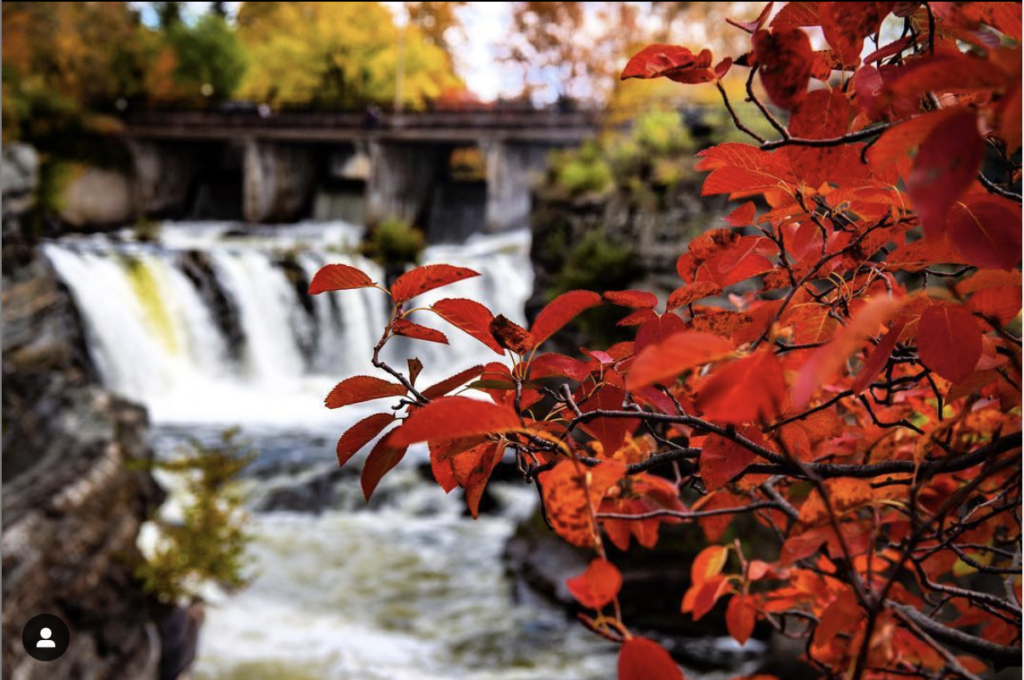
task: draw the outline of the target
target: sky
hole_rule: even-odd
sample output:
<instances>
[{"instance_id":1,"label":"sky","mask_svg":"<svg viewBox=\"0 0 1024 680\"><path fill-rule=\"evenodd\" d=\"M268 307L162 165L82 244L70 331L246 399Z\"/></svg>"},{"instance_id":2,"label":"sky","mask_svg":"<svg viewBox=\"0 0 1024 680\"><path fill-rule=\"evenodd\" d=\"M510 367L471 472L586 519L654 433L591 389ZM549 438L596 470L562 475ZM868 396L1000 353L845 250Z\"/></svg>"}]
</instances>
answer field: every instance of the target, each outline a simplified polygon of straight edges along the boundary
<instances>
[{"instance_id":1,"label":"sky","mask_svg":"<svg viewBox=\"0 0 1024 680\"><path fill-rule=\"evenodd\" d=\"M466 82L468 88L482 100L491 101L500 96L512 97L518 94L522 87L521 73L510 66L498 62L495 46L501 41L511 21L510 3L500 2L472 2L459 11L466 30L452 36L453 52L459 74ZM189 22L207 12L210 2L185 2L184 19ZM150 26L158 25L156 14L149 2L132 2L140 10L143 22ZM383 2L395 14L401 11L402 2ZM241 2L227 2L228 13L234 14Z\"/></svg>"}]
</instances>

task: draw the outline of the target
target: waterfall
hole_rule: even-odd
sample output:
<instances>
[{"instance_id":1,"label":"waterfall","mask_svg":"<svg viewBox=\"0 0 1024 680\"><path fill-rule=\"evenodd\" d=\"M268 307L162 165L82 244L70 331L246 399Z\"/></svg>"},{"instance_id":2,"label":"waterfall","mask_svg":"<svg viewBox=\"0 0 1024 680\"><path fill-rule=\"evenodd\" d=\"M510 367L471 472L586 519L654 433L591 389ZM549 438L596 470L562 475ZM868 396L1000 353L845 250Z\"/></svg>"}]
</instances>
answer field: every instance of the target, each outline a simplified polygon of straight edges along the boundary
<instances>
[{"instance_id":1,"label":"waterfall","mask_svg":"<svg viewBox=\"0 0 1024 680\"><path fill-rule=\"evenodd\" d=\"M321 401L333 383L353 374L373 374L370 357L387 317L386 296L375 288L308 297L304 291L315 272L326 263L346 263L360 268L376 281L384 279L380 267L354 253L362 229L344 223L304 224L281 228L256 228L239 224L182 222L161 225L157 242L137 243L128 232L111 235L69 236L44 244L45 254L69 290L83 320L89 352L106 387L147 406L156 422L188 423L305 424L331 420ZM423 304L445 297L467 297L481 302L496 312L522 322L524 303L532 288L528 232L473 237L463 245L434 246L425 251L424 262L443 262L475 269L482 275L427 294L416 302ZM441 379L469 366L499 358L485 347L428 312L418 312L412 319L446 333L450 346L400 339L385 350L385 359L400 367L413 355L427 366L419 384ZM207 267L214 295L197 281L196 257ZM229 319L213 299L224 301L232 311Z\"/></svg>"}]
</instances>

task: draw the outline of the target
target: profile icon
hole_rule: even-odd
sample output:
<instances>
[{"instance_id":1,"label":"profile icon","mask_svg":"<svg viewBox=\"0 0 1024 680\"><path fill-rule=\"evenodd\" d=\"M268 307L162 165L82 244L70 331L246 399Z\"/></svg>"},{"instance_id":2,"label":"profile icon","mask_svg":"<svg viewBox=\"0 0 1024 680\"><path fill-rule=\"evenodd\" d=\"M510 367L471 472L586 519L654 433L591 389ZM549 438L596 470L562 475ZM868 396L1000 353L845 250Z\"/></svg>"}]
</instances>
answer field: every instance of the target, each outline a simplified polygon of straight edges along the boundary
<instances>
[{"instance_id":1,"label":"profile icon","mask_svg":"<svg viewBox=\"0 0 1024 680\"><path fill-rule=\"evenodd\" d=\"M67 650L70 644L70 632L68 626L57 616L50 614L39 614L31 619L25 626L22 633L22 640L23 646L28 655L34 659L44 662L53 661L61 657Z\"/></svg>"},{"instance_id":2,"label":"profile icon","mask_svg":"<svg viewBox=\"0 0 1024 680\"><path fill-rule=\"evenodd\" d=\"M51 629L44 627L40 632L41 639L36 644L36 648L56 648L56 643L50 639L52 635Z\"/></svg>"}]
</instances>

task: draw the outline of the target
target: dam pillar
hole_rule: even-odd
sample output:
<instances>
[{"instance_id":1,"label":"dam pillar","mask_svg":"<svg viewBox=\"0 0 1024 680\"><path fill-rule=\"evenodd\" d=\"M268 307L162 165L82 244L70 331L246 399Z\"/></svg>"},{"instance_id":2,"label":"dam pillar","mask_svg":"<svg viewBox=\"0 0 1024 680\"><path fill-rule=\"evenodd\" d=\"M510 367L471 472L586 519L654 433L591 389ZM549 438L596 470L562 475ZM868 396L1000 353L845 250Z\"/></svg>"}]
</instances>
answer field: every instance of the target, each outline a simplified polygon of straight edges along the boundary
<instances>
[{"instance_id":1,"label":"dam pillar","mask_svg":"<svg viewBox=\"0 0 1024 680\"><path fill-rule=\"evenodd\" d=\"M370 141L369 146L370 171L367 184L366 219L370 226L388 219L399 219L411 224L421 224L425 219L425 210L440 172L450 153L449 146L422 144L401 144Z\"/></svg>"},{"instance_id":2,"label":"dam pillar","mask_svg":"<svg viewBox=\"0 0 1024 680\"><path fill-rule=\"evenodd\" d=\"M245 143L243 166L243 216L246 221L252 223L293 221L300 218L311 197L316 168L315 156L312 147L296 144L277 143L248 138Z\"/></svg>"},{"instance_id":3,"label":"dam pillar","mask_svg":"<svg viewBox=\"0 0 1024 680\"><path fill-rule=\"evenodd\" d=\"M543 174L549 149L548 145L514 143L498 139L492 139L481 142L486 162L487 199L485 229L490 233L528 227L531 208L531 190L534 181Z\"/></svg>"},{"instance_id":4,"label":"dam pillar","mask_svg":"<svg viewBox=\"0 0 1024 680\"><path fill-rule=\"evenodd\" d=\"M192 184L200 168L200 149L194 146L148 140L134 139L127 142L133 165L133 183L134 203L138 212L144 215L181 215L186 209Z\"/></svg>"}]
</instances>

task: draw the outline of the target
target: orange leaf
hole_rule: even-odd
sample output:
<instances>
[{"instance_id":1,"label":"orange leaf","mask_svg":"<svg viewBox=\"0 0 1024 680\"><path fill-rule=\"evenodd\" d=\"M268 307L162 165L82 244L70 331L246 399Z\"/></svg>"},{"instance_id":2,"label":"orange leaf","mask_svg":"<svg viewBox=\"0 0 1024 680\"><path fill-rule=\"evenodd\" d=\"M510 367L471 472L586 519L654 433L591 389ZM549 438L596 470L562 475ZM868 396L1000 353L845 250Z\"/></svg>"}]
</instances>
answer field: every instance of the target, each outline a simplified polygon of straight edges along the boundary
<instances>
[{"instance_id":1,"label":"orange leaf","mask_svg":"<svg viewBox=\"0 0 1024 680\"><path fill-rule=\"evenodd\" d=\"M599 610L612 601L619 593L622 583L622 576L618 569L611 563L604 559L599 558L592 561L583 573L575 577L567 579L566 584L571 594L584 606L591 609Z\"/></svg>"},{"instance_id":2,"label":"orange leaf","mask_svg":"<svg viewBox=\"0 0 1024 680\"><path fill-rule=\"evenodd\" d=\"M502 348L495 340L490 331L490 325L494 318L493 314L483 305L473 300L449 298L441 300L433 304L431 308L445 320L484 344L493 351L500 355L504 354Z\"/></svg>"},{"instance_id":3,"label":"orange leaf","mask_svg":"<svg viewBox=\"0 0 1024 680\"><path fill-rule=\"evenodd\" d=\"M725 485L744 470L750 464L757 460L756 454L730 439L712 433L704 441L699 461L700 474L708 490L717 490ZM763 444L763 438L760 430L751 425L739 428L739 433L756 444Z\"/></svg>"},{"instance_id":4,"label":"orange leaf","mask_svg":"<svg viewBox=\"0 0 1024 680\"><path fill-rule=\"evenodd\" d=\"M945 231L946 216L963 193L972 185L981 166L984 151L983 142L978 133L976 115L968 109L959 109L958 113L947 118L938 124L923 141L907 180L908 193L920 218L926 235L931 238L939 238Z\"/></svg>"},{"instance_id":5,"label":"orange leaf","mask_svg":"<svg viewBox=\"0 0 1024 680\"><path fill-rule=\"evenodd\" d=\"M927 308L921 316L917 336L919 356L925 366L935 371L948 380L955 383L967 377L974 369L982 354L982 336L977 324L969 310L962 305L940 304Z\"/></svg>"},{"instance_id":6,"label":"orange leaf","mask_svg":"<svg viewBox=\"0 0 1024 680\"><path fill-rule=\"evenodd\" d=\"M679 668L665 649L656 643L646 638L634 636L625 640L620 649L618 661L618 680L683 680L684 676Z\"/></svg>"},{"instance_id":7,"label":"orange leaf","mask_svg":"<svg viewBox=\"0 0 1024 680\"><path fill-rule=\"evenodd\" d=\"M392 431L378 442L371 451L364 465L361 476L361 485L365 498L368 502L375 489L384 475L398 464L404 456L407 450L407 445L400 445L392 441L394 435L398 429Z\"/></svg>"},{"instance_id":8,"label":"orange leaf","mask_svg":"<svg viewBox=\"0 0 1024 680\"><path fill-rule=\"evenodd\" d=\"M1021 261L1022 235L1021 223L1022 219L1021 207L1001 197L984 194L971 194L952 205L947 218L946 228L951 242L971 265L1011 270Z\"/></svg>"},{"instance_id":9,"label":"orange leaf","mask_svg":"<svg viewBox=\"0 0 1024 680\"><path fill-rule=\"evenodd\" d=\"M394 335L412 338L442 344L448 344L447 338L442 332L404 319L399 318L392 321L392 331Z\"/></svg>"},{"instance_id":10,"label":"orange leaf","mask_svg":"<svg viewBox=\"0 0 1024 680\"><path fill-rule=\"evenodd\" d=\"M352 266L341 264L328 264L321 268L314 276L309 286L308 293L312 295L324 292L372 287L376 284L362 271Z\"/></svg>"},{"instance_id":11,"label":"orange leaf","mask_svg":"<svg viewBox=\"0 0 1024 680\"><path fill-rule=\"evenodd\" d=\"M391 293L395 302L399 304L405 302L422 293L472 277L479 276L479 273L470 269L444 264L434 264L417 267L401 275L392 286Z\"/></svg>"},{"instance_id":12,"label":"orange leaf","mask_svg":"<svg viewBox=\"0 0 1024 680\"><path fill-rule=\"evenodd\" d=\"M329 408L337 408L380 398L406 395L406 388L402 385L371 376L354 376L343 381L334 387L325 399L325 405Z\"/></svg>"},{"instance_id":13,"label":"orange leaf","mask_svg":"<svg viewBox=\"0 0 1024 680\"><path fill-rule=\"evenodd\" d=\"M557 534L569 543L582 547L593 547L596 529L591 522L592 513L609 487L615 485L625 475L626 465L617 461L605 461L592 468L584 468L581 475L573 461L562 460L552 469L543 473L539 476L544 504L551 525Z\"/></svg>"},{"instance_id":14,"label":"orange leaf","mask_svg":"<svg viewBox=\"0 0 1024 680\"><path fill-rule=\"evenodd\" d=\"M748 357L720 366L708 382L701 388L697 404L706 419L723 424L739 424L743 422L772 419L781 411L785 401L786 386L782 368L772 350L758 351Z\"/></svg>"},{"instance_id":15,"label":"orange leaf","mask_svg":"<svg viewBox=\"0 0 1024 680\"><path fill-rule=\"evenodd\" d=\"M603 294L603 299L606 301L616 305L637 309L652 309L656 306L658 301L656 296L652 293L645 291L627 290L625 291L608 291Z\"/></svg>"},{"instance_id":16,"label":"orange leaf","mask_svg":"<svg viewBox=\"0 0 1024 680\"><path fill-rule=\"evenodd\" d=\"M391 435L394 445L407 445L424 441L435 441L465 437L473 435L499 433L521 428L521 423L514 410L508 407L465 397L443 397L415 410Z\"/></svg>"},{"instance_id":17,"label":"orange leaf","mask_svg":"<svg viewBox=\"0 0 1024 680\"><path fill-rule=\"evenodd\" d=\"M732 353L731 343L723 338L712 334L684 331L670 336L662 342L645 347L633 362L627 377L627 388L631 393L654 383L671 384L684 371L725 357Z\"/></svg>"},{"instance_id":18,"label":"orange leaf","mask_svg":"<svg viewBox=\"0 0 1024 680\"><path fill-rule=\"evenodd\" d=\"M798 27L784 30L774 29L770 31L762 29L755 32L752 39L753 48L762 82L771 100L781 108L792 109L799 105L805 96L811 74L813 51L807 34Z\"/></svg>"},{"instance_id":19,"label":"orange leaf","mask_svg":"<svg viewBox=\"0 0 1024 680\"><path fill-rule=\"evenodd\" d=\"M691 566L691 580L693 584L704 584L722 572L727 559L729 550L726 546L713 545L705 548L696 556Z\"/></svg>"},{"instance_id":20,"label":"orange leaf","mask_svg":"<svg viewBox=\"0 0 1024 680\"><path fill-rule=\"evenodd\" d=\"M339 440L336 448L339 467L345 465L351 457L396 419L392 414L380 413L362 419L346 431Z\"/></svg>"},{"instance_id":21,"label":"orange leaf","mask_svg":"<svg viewBox=\"0 0 1024 680\"><path fill-rule=\"evenodd\" d=\"M601 296L596 293L590 291L574 290L558 296L542 309L533 323L530 332L534 346L540 345L583 311L597 305L601 304Z\"/></svg>"},{"instance_id":22,"label":"orange leaf","mask_svg":"<svg viewBox=\"0 0 1024 680\"><path fill-rule=\"evenodd\" d=\"M849 358L862 344L867 338L876 334L879 326L887 321L899 307L899 302L886 297L880 297L871 300L855 314L848 325L835 334L831 342L815 350L801 368L793 387L793 406L799 409L803 409L820 387L832 380Z\"/></svg>"},{"instance_id":23,"label":"orange leaf","mask_svg":"<svg viewBox=\"0 0 1024 680\"><path fill-rule=\"evenodd\" d=\"M423 390L422 395L428 399L435 399L438 397L444 396L454 389L479 376L483 373L483 366L476 366L465 370L453 376L435 384Z\"/></svg>"},{"instance_id":24,"label":"orange leaf","mask_svg":"<svg viewBox=\"0 0 1024 680\"><path fill-rule=\"evenodd\" d=\"M751 637L756 621L756 610L752 598L740 595L731 597L726 612L726 621L729 632L738 643L743 644Z\"/></svg>"}]
</instances>

